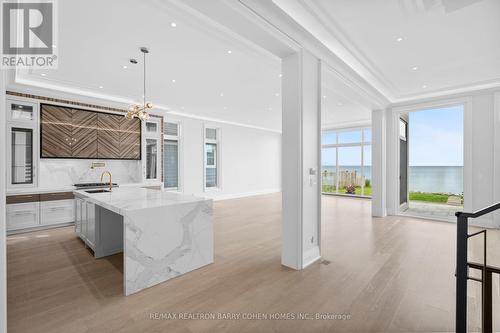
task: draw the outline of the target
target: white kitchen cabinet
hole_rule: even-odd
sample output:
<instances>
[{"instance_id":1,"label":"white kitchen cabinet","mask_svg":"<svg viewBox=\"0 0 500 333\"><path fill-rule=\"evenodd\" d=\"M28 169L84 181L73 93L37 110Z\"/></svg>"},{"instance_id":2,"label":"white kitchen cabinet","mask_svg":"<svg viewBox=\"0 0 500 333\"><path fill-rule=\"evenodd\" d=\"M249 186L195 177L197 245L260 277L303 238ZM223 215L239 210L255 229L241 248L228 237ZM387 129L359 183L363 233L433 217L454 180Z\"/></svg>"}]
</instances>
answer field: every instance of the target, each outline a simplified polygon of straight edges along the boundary
<instances>
[{"instance_id":1,"label":"white kitchen cabinet","mask_svg":"<svg viewBox=\"0 0 500 333\"><path fill-rule=\"evenodd\" d=\"M86 242L87 222L87 214L86 201L82 199L80 199L81 201L81 229L80 238L84 241Z\"/></svg>"},{"instance_id":2,"label":"white kitchen cabinet","mask_svg":"<svg viewBox=\"0 0 500 333\"><path fill-rule=\"evenodd\" d=\"M38 105L35 103L30 103L20 99L20 100L8 98L6 108L7 118L6 129L7 133L6 137L7 161L7 189L30 188L36 187L37 183L37 172L38 162L37 158L39 149L38 130Z\"/></svg>"},{"instance_id":3,"label":"white kitchen cabinet","mask_svg":"<svg viewBox=\"0 0 500 333\"><path fill-rule=\"evenodd\" d=\"M39 202L27 202L25 203L8 204L6 207L7 217L7 230L12 231L27 228L36 227L40 225L39 214Z\"/></svg>"},{"instance_id":4,"label":"white kitchen cabinet","mask_svg":"<svg viewBox=\"0 0 500 333\"><path fill-rule=\"evenodd\" d=\"M81 211L82 213L81 207L81 203L83 200L79 198L75 198L74 202L75 206L74 213L75 211L75 218L74 216L75 224L75 232L80 238L81 236L81 215L82 217Z\"/></svg>"},{"instance_id":5,"label":"white kitchen cabinet","mask_svg":"<svg viewBox=\"0 0 500 333\"><path fill-rule=\"evenodd\" d=\"M73 199L65 199L67 200L62 200L46 201L40 202L40 225L49 225L66 223L70 223L74 221L75 217L75 211L74 213L75 205Z\"/></svg>"}]
</instances>

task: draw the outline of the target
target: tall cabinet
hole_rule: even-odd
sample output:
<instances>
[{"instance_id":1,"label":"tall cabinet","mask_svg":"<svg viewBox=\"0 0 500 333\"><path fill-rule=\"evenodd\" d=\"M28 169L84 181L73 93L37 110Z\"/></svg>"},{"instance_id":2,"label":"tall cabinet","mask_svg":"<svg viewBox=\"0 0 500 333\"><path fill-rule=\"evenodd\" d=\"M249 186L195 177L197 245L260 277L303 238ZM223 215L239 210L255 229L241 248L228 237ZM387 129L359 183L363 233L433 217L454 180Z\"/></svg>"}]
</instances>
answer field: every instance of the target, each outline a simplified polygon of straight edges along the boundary
<instances>
[{"instance_id":1,"label":"tall cabinet","mask_svg":"<svg viewBox=\"0 0 500 333\"><path fill-rule=\"evenodd\" d=\"M7 169L8 185L8 189L36 187L37 183L38 165L37 161L38 151L38 105L34 103L29 103L21 100L9 99L7 102L7 148L8 164Z\"/></svg>"}]
</instances>

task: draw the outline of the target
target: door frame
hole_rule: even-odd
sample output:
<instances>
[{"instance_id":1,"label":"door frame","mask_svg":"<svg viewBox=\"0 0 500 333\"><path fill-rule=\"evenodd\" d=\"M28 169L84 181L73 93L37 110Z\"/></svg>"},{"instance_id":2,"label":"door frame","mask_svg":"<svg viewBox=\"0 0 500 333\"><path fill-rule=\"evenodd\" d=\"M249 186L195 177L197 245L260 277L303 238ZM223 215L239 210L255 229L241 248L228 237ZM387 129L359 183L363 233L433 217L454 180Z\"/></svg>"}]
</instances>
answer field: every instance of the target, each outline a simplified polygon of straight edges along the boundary
<instances>
[{"instance_id":1,"label":"door frame","mask_svg":"<svg viewBox=\"0 0 500 333\"><path fill-rule=\"evenodd\" d=\"M410 150L409 143L409 113L400 113L397 126L399 130L399 124L402 120L406 125L406 135L405 139L407 147L406 148L406 156L407 154L406 163L406 201L403 203L401 203L401 146L401 142L402 138L398 130L398 150L397 148L398 154L398 192L398 197L399 211L400 213L406 211L409 207L409 154L410 156L409 148Z\"/></svg>"},{"instance_id":2,"label":"door frame","mask_svg":"<svg viewBox=\"0 0 500 333\"><path fill-rule=\"evenodd\" d=\"M463 189L464 191L464 211L472 211L472 203L471 199L472 189L472 109L472 98L470 96L458 98L445 99L427 102L422 102L394 107L392 109L391 125L388 132L389 138L389 151L388 162L394 170L398 170L392 174L388 174L388 201L389 207L393 207L389 215L402 215L399 203L399 119L402 115L406 113L436 108L442 108L460 105L463 105L464 119L463 147L464 153ZM410 150L408 146L408 154Z\"/></svg>"}]
</instances>

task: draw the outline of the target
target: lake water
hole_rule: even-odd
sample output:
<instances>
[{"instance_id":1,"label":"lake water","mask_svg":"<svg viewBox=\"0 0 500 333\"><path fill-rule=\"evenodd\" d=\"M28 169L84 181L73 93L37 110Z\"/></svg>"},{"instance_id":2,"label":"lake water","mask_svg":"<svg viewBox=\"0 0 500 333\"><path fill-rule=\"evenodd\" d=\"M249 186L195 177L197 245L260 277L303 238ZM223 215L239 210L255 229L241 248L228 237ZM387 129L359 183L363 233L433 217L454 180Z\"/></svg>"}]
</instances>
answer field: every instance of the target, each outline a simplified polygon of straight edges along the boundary
<instances>
[{"instance_id":1,"label":"lake water","mask_svg":"<svg viewBox=\"0 0 500 333\"><path fill-rule=\"evenodd\" d=\"M440 193L452 193L459 194L463 192L463 166L410 166L409 171L409 190L414 191ZM339 169L342 170L356 171L361 174L361 166L340 166ZM371 180L371 166L365 166L363 172L366 178ZM335 167L333 166L323 166L321 171L335 172Z\"/></svg>"}]
</instances>

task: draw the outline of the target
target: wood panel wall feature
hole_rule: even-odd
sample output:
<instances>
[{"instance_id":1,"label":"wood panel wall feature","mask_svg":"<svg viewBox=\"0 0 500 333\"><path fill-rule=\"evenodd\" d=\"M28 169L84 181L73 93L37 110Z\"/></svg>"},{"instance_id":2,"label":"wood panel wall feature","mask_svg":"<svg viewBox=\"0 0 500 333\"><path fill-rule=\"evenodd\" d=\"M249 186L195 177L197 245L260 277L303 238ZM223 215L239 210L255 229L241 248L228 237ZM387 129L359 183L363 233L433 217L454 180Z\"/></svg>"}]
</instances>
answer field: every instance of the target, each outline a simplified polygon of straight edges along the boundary
<instances>
[{"instance_id":1,"label":"wood panel wall feature","mask_svg":"<svg viewBox=\"0 0 500 333\"><path fill-rule=\"evenodd\" d=\"M120 115L108 114L102 113L98 113L97 116L98 127L97 146L97 152L98 158L109 158L118 159L121 157L120 150L120 123L124 117Z\"/></svg>"},{"instance_id":2,"label":"wood panel wall feature","mask_svg":"<svg viewBox=\"0 0 500 333\"><path fill-rule=\"evenodd\" d=\"M70 144L72 136L72 109L63 107L47 105L42 105L41 110L41 157L53 157L72 158L72 148Z\"/></svg>"},{"instance_id":3,"label":"wood panel wall feature","mask_svg":"<svg viewBox=\"0 0 500 333\"><path fill-rule=\"evenodd\" d=\"M71 145L72 149L72 157L85 158L98 158L98 113L94 112L88 112L72 109L72 141Z\"/></svg>"},{"instance_id":4,"label":"wood panel wall feature","mask_svg":"<svg viewBox=\"0 0 500 333\"><path fill-rule=\"evenodd\" d=\"M130 120L124 117L121 117L120 124L120 158L125 159L140 159L141 155L141 121L136 118Z\"/></svg>"},{"instance_id":5,"label":"wood panel wall feature","mask_svg":"<svg viewBox=\"0 0 500 333\"><path fill-rule=\"evenodd\" d=\"M41 104L41 158L73 158L96 159L126 159L141 160L141 121L136 118L129 120L120 114L100 112L56 105Z\"/></svg>"}]
</instances>

